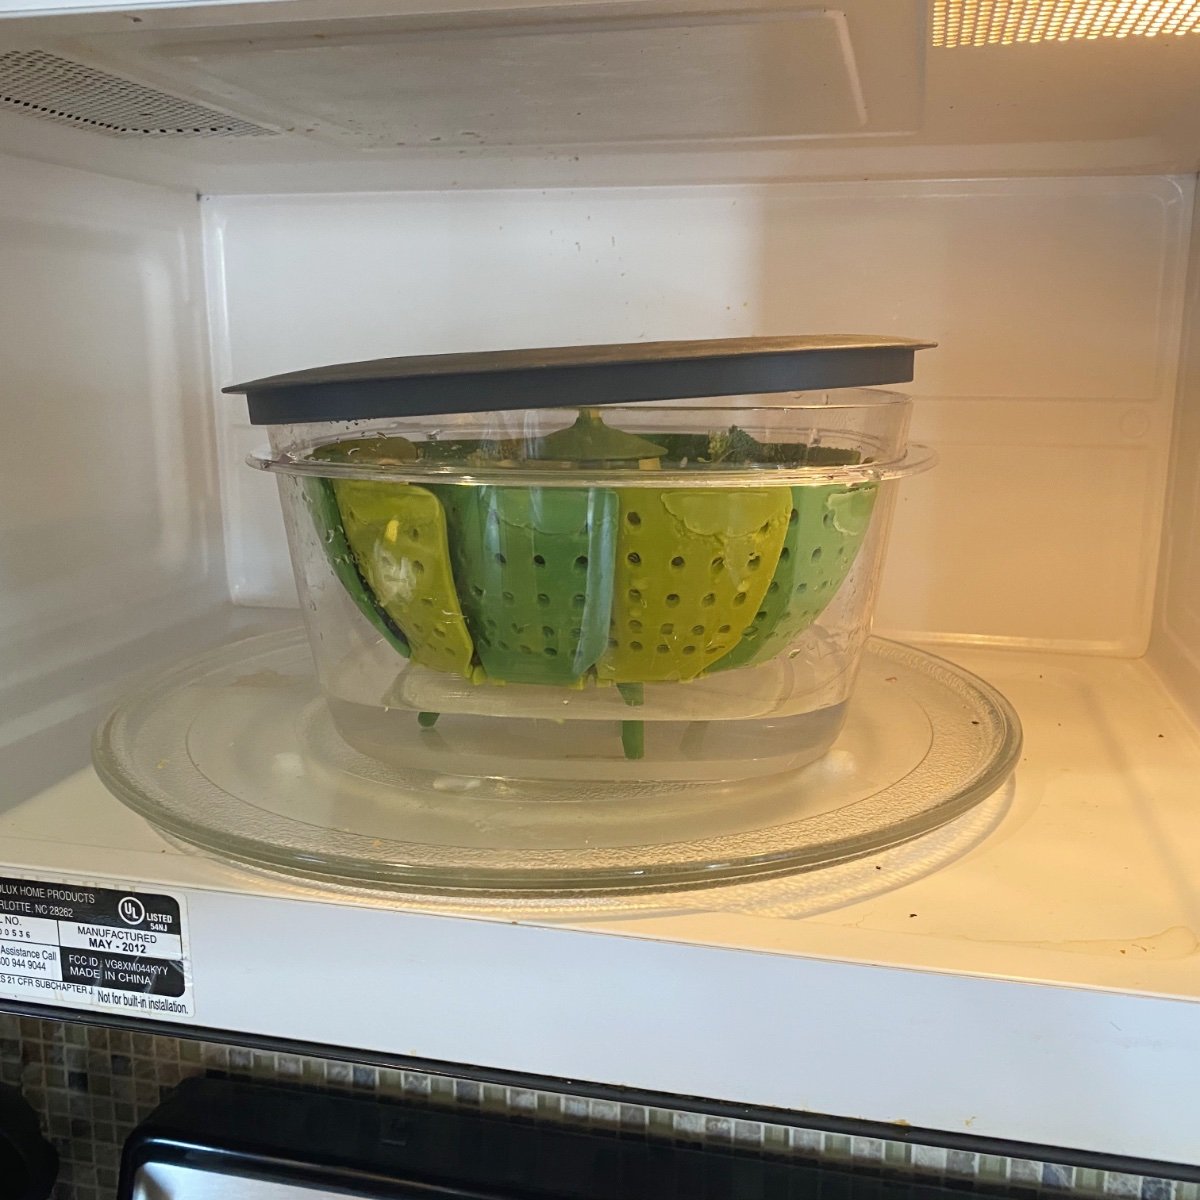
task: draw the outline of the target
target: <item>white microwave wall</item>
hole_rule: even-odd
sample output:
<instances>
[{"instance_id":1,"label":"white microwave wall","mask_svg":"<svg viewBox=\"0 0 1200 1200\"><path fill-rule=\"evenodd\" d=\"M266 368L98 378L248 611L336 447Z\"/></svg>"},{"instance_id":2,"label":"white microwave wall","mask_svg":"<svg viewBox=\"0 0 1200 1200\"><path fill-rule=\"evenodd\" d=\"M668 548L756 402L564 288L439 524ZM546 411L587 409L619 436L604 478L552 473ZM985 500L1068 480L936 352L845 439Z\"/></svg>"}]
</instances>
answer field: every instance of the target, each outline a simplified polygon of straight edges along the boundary
<instances>
[{"instance_id":1,"label":"white microwave wall","mask_svg":"<svg viewBox=\"0 0 1200 1200\"><path fill-rule=\"evenodd\" d=\"M16 158L0 158L0 508L0 750L5 751L5 804L87 763L88 729L120 680L140 663L131 647L159 632L161 654L180 640L170 632L227 604L207 353L199 209L194 195Z\"/></svg>"}]
</instances>

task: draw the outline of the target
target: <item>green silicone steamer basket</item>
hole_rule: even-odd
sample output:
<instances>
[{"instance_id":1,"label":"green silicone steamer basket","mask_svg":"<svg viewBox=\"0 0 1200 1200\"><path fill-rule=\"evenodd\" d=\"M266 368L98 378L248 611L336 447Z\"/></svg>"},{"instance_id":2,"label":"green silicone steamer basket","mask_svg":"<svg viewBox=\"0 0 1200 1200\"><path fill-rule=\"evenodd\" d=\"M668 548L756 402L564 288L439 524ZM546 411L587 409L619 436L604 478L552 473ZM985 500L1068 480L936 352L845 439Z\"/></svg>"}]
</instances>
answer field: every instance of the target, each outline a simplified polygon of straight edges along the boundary
<instances>
[{"instance_id":1,"label":"green silicone steamer basket","mask_svg":"<svg viewBox=\"0 0 1200 1200\"><path fill-rule=\"evenodd\" d=\"M404 788L543 797L556 803L696 792L799 770L830 750L842 725L870 625L897 481L932 464L931 452L907 442L910 401L876 386L911 380L915 352L929 343L880 337L840 336L633 344L403 358L323 368L243 384L253 422L267 427L271 448L250 462L277 475L294 570L319 682L338 734Z\"/></svg>"}]
</instances>

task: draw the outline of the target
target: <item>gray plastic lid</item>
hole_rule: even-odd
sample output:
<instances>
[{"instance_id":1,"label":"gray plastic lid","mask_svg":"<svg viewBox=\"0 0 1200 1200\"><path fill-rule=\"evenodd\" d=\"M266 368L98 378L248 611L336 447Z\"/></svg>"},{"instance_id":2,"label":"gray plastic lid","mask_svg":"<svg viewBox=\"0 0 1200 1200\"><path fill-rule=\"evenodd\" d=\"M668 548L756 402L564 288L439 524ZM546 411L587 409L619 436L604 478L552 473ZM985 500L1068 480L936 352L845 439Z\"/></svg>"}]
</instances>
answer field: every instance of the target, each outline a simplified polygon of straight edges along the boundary
<instances>
[{"instance_id":1,"label":"gray plastic lid","mask_svg":"<svg viewBox=\"0 0 1200 1200\"><path fill-rule=\"evenodd\" d=\"M394 358L327 366L265 378L225 388L225 393L245 393L252 424L299 423L564 406L579 407L631 402L884 385L912 380L915 351L936 345L926 341L867 335L818 335L636 343L479 352Z\"/></svg>"}]
</instances>

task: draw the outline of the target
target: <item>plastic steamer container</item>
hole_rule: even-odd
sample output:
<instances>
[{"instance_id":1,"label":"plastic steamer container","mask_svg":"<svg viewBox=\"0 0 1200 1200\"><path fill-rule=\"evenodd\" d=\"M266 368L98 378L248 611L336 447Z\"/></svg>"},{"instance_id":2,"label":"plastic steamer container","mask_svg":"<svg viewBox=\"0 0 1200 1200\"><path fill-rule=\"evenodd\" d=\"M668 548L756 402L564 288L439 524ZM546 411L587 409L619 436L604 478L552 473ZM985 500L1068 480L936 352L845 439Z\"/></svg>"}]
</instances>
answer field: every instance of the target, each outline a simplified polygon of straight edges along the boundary
<instances>
[{"instance_id":1,"label":"plastic steamer container","mask_svg":"<svg viewBox=\"0 0 1200 1200\"><path fill-rule=\"evenodd\" d=\"M930 451L908 445L909 399L860 386L911 380L914 352L928 343L861 336L629 344L394 359L311 370L244 384L252 422L269 427L270 450L251 462L277 476L295 574L319 682L334 729L347 746L376 765L377 800L409 806L449 844L469 829L519 851L517 829L537 829L530 851L559 847L623 853L650 840L715 837L793 807L795 774L828 751L841 730L870 624L897 480L932 463Z\"/></svg>"}]
</instances>

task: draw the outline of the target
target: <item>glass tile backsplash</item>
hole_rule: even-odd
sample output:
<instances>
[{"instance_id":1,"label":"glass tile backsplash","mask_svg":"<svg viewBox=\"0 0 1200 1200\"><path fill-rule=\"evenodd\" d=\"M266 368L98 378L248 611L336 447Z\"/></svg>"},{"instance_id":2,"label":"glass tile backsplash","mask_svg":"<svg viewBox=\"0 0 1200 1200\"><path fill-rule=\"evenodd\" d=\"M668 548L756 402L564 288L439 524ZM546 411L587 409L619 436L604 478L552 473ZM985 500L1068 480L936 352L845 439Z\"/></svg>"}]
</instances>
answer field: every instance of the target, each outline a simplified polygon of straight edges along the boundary
<instances>
[{"instance_id":1,"label":"glass tile backsplash","mask_svg":"<svg viewBox=\"0 0 1200 1200\"><path fill-rule=\"evenodd\" d=\"M55 1200L114 1200L121 1147L130 1130L154 1108L164 1094L186 1076L206 1073L299 1083L448 1105L465 1105L500 1114L617 1129L631 1136L653 1136L733 1145L764 1153L822 1160L1007 1190L1140 1200L1200 1200L1200 1184L926 1145L821 1131L477 1081L349 1062L0 1014L0 1082L18 1086L40 1116L63 1161Z\"/></svg>"}]
</instances>

